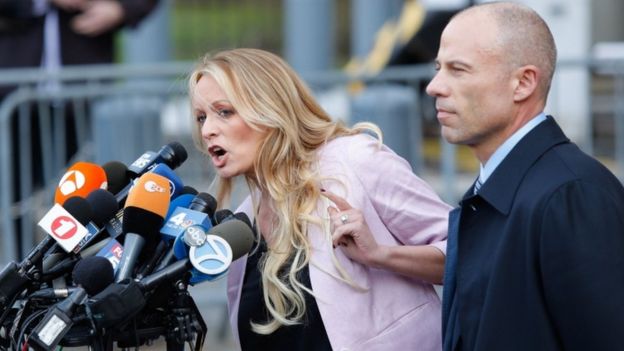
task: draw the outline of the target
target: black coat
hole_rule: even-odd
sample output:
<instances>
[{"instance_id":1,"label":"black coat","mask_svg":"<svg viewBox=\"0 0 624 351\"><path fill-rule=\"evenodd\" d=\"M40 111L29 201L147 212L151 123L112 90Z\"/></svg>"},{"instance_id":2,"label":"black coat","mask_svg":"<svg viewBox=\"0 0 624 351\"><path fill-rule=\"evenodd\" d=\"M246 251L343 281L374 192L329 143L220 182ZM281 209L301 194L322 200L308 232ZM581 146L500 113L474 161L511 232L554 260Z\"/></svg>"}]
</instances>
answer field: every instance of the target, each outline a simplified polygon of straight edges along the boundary
<instances>
[{"instance_id":1,"label":"black coat","mask_svg":"<svg viewBox=\"0 0 624 351\"><path fill-rule=\"evenodd\" d=\"M443 303L444 350L624 350L624 340L621 335L624 325L624 188L608 169L570 143L554 120L551 116L525 136L495 170L476 196L469 190L460 203L460 207L451 213Z\"/></svg>"},{"instance_id":2,"label":"black coat","mask_svg":"<svg viewBox=\"0 0 624 351\"><path fill-rule=\"evenodd\" d=\"M43 44L44 16L34 16L31 0L0 0L0 53L0 68L33 67L39 67L41 63ZM86 36L73 32L70 26L71 20L79 13L73 12L68 12L58 9L59 19L60 46L62 65L100 64L113 62L114 54L114 34L124 26L135 26L153 9L158 0L118 0L121 4L124 11L124 20L121 25L95 37Z\"/></svg>"}]
</instances>

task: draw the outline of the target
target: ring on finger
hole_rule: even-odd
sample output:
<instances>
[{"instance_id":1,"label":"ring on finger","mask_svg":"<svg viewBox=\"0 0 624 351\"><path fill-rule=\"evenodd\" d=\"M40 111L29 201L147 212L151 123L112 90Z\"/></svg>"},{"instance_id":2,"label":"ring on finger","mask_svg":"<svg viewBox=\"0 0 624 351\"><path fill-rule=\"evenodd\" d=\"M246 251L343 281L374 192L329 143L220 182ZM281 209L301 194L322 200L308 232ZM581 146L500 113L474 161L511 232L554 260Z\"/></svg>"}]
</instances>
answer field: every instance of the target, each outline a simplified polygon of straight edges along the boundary
<instances>
[{"instance_id":1,"label":"ring on finger","mask_svg":"<svg viewBox=\"0 0 624 351\"><path fill-rule=\"evenodd\" d=\"M341 220L342 224L346 224L348 220L348 218L349 218L347 214L342 214L340 217L340 222Z\"/></svg>"}]
</instances>

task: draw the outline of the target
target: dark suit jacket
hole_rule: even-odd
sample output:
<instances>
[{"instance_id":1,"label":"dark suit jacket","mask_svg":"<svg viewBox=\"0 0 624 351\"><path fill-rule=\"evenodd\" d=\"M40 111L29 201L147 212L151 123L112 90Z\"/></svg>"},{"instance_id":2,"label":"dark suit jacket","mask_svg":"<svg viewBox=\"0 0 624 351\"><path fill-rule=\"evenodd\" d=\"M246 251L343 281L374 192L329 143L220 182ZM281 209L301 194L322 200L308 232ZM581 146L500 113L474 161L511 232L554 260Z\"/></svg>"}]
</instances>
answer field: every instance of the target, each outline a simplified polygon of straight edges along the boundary
<instances>
[{"instance_id":1,"label":"dark suit jacket","mask_svg":"<svg viewBox=\"0 0 624 351\"><path fill-rule=\"evenodd\" d=\"M451 213L447 255L443 315L445 350L624 350L624 339L620 336L624 326L624 189L619 181L601 164L581 151L568 140L554 120L551 116L523 138L497 168L475 197L469 189L460 204L460 208Z\"/></svg>"},{"instance_id":2,"label":"dark suit jacket","mask_svg":"<svg viewBox=\"0 0 624 351\"><path fill-rule=\"evenodd\" d=\"M40 67L43 47L43 30L44 16L33 16L31 0L0 0L0 51L5 54L0 55L0 68L33 67ZM61 43L61 58L64 65L112 63L114 56L114 34L124 26L133 26L140 22L154 7L158 0L118 0L122 5L124 12L124 22L118 27L95 37L84 36L73 32L70 27L71 20L79 13L59 10L59 28Z\"/></svg>"}]
</instances>

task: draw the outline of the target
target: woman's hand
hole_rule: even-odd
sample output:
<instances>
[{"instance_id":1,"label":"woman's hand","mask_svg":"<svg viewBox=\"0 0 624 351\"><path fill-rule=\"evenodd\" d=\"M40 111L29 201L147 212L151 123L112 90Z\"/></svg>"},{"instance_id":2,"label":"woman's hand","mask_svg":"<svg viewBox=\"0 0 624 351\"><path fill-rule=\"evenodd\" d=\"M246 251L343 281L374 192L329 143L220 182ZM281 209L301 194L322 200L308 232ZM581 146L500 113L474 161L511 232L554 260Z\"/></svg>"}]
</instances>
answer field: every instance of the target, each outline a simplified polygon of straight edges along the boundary
<instances>
[{"instance_id":1,"label":"woman's hand","mask_svg":"<svg viewBox=\"0 0 624 351\"><path fill-rule=\"evenodd\" d=\"M341 246L344 253L353 260L362 264L377 267L384 259L386 247L378 245L369 228L360 210L354 208L343 198L326 190L320 193L325 196L337 206L328 206L328 212L330 216L332 239L334 247Z\"/></svg>"},{"instance_id":2,"label":"woman's hand","mask_svg":"<svg viewBox=\"0 0 624 351\"><path fill-rule=\"evenodd\" d=\"M352 207L344 198L327 191L320 192L334 203L336 207L330 206L328 210L330 217L333 246L340 246L345 254L351 259L359 263L373 267L387 270L410 277L426 281L435 284L441 284L443 276L445 257L444 253L434 246L426 245L379 245L373 236L360 210Z\"/></svg>"}]
</instances>

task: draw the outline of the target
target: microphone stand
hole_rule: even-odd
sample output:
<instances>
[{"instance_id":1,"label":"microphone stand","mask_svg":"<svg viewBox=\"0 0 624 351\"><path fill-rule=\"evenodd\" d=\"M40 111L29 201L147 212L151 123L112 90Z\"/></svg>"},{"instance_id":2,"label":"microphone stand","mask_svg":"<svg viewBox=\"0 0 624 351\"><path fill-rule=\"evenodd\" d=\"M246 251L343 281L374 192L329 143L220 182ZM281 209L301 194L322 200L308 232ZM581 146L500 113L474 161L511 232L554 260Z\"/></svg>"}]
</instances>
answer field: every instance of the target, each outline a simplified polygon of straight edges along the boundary
<instances>
[{"instance_id":1,"label":"microphone stand","mask_svg":"<svg viewBox=\"0 0 624 351\"><path fill-rule=\"evenodd\" d=\"M180 280L175 283L175 291L170 301L170 306L172 314L169 323L168 331L165 336L167 348L167 351L184 351L184 346L186 342L192 343L195 338L195 345L194 350L198 351L202 350L207 331L207 327L198 308L187 289L187 285L184 281Z\"/></svg>"}]
</instances>

